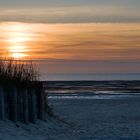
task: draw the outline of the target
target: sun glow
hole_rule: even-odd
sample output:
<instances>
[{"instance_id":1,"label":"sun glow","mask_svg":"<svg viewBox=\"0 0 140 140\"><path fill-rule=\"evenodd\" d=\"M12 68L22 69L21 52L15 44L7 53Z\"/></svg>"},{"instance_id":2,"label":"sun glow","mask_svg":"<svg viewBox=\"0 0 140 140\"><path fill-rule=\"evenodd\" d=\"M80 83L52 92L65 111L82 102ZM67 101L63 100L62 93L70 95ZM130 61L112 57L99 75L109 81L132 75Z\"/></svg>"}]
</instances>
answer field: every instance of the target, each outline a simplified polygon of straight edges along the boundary
<instances>
[{"instance_id":1,"label":"sun glow","mask_svg":"<svg viewBox=\"0 0 140 140\"><path fill-rule=\"evenodd\" d=\"M10 39L9 38L8 42L15 43L19 43L22 42L20 43L30 41L30 38L28 37L14 37Z\"/></svg>"},{"instance_id":2,"label":"sun glow","mask_svg":"<svg viewBox=\"0 0 140 140\"><path fill-rule=\"evenodd\" d=\"M29 50L26 50L26 46L10 46L8 49L9 52L9 56L17 59L18 57L18 59L27 57L29 55L25 53Z\"/></svg>"},{"instance_id":3,"label":"sun glow","mask_svg":"<svg viewBox=\"0 0 140 140\"><path fill-rule=\"evenodd\" d=\"M7 47L9 54L9 56L14 58L17 59L21 59L21 58L23 59L28 57L29 56L28 51L29 49L27 45L25 44L32 40L32 38L29 31L26 27L27 26L18 23L15 25L8 26L8 37L6 41L9 45L8 49Z\"/></svg>"},{"instance_id":4,"label":"sun glow","mask_svg":"<svg viewBox=\"0 0 140 140\"><path fill-rule=\"evenodd\" d=\"M27 57L27 55L23 53L19 53L15 52L17 53L12 53L12 56L10 56L16 59L18 59L22 58Z\"/></svg>"},{"instance_id":5,"label":"sun glow","mask_svg":"<svg viewBox=\"0 0 140 140\"><path fill-rule=\"evenodd\" d=\"M23 52L24 51L26 47L24 46L10 46L9 49L9 51L14 53L19 52Z\"/></svg>"},{"instance_id":6,"label":"sun glow","mask_svg":"<svg viewBox=\"0 0 140 140\"><path fill-rule=\"evenodd\" d=\"M17 59L18 57L18 59L23 58L28 56L26 53L27 51L25 46L10 46L9 49L10 56Z\"/></svg>"}]
</instances>

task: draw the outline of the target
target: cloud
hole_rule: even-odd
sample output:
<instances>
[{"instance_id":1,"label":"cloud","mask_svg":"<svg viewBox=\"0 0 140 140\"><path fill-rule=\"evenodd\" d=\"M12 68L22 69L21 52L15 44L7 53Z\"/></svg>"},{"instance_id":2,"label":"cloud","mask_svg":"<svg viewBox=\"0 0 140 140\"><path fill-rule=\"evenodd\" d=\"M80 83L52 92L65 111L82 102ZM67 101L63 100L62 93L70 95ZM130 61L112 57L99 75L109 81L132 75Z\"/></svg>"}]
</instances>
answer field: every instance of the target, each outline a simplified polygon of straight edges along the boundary
<instances>
[{"instance_id":1,"label":"cloud","mask_svg":"<svg viewBox=\"0 0 140 140\"><path fill-rule=\"evenodd\" d=\"M140 11L138 8L133 7L129 6L125 7L125 6L99 5L88 5L82 6L84 5L80 6L70 6L56 7L36 8L16 8L2 9L0 15L0 20L3 21L15 21L32 22L36 22L55 23L79 23L98 22L140 22L140 15L138 14Z\"/></svg>"},{"instance_id":2,"label":"cloud","mask_svg":"<svg viewBox=\"0 0 140 140\"><path fill-rule=\"evenodd\" d=\"M25 23L23 29L28 27L27 30L23 31L22 37L28 37L30 34L31 40L27 41L28 42L23 42L27 49L26 54L34 59L49 59L56 58L54 59L78 60L90 60L94 61L99 60L104 60L121 61L125 60L126 61L133 61L140 60L140 54L139 56L140 49L140 45L139 47L140 42L139 37L140 39L140 24L103 24L105 23L99 24L61 24L37 24ZM0 35L1 44L0 45L1 48L4 48L9 45L6 41L9 37L11 38L16 33L15 30L7 31L9 26L21 25L21 23L17 24L3 23L0 27L0 31L4 33ZM4 27L6 31L3 30ZM17 34L18 36L20 32Z\"/></svg>"},{"instance_id":3,"label":"cloud","mask_svg":"<svg viewBox=\"0 0 140 140\"><path fill-rule=\"evenodd\" d=\"M21 36L22 37L26 37L30 35L31 38L32 39L26 42L22 42L26 47L27 51L25 53L31 57L35 62L38 62L42 72L48 71L48 73L63 72L79 72L83 73L86 72L90 73L95 72L139 72L140 68L140 54L139 56L140 48L140 23L134 24L130 24L122 23L124 24L110 23L102 23L94 24L96 23L86 24L45 24L23 23L5 23L0 23L0 32L2 33L0 36L0 52L4 52L5 48L10 45L7 41L7 39L13 37L13 35ZM17 30L19 26L24 28Z\"/></svg>"}]
</instances>

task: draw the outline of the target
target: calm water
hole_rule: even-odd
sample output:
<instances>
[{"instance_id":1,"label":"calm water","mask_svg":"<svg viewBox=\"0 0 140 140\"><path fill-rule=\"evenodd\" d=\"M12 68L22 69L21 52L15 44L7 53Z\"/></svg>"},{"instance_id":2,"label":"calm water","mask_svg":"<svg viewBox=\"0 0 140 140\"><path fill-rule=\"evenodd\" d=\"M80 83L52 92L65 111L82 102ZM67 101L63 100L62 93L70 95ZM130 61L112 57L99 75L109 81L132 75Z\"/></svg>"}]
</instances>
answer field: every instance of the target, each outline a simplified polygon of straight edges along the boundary
<instances>
[{"instance_id":1,"label":"calm water","mask_svg":"<svg viewBox=\"0 0 140 140\"><path fill-rule=\"evenodd\" d=\"M93 81L96 80L94 81L98 80L96 81L111 80L140 80L140 73L135 74L131 73L129 74L47 74L42 76L42 80L51 81L75 81L80 80L78 81L83 80Z\"/></svg>"},{"instance_id":2,"label":"calm water","mask_svg":"<svg viewBox=\"0 0 140 140\"><path fill-rule=\"evenodd\" d=\"M49 93L49 98L62 99L111 99L116 98L114 99L123 98L130 98L140 96L140 81L49 81L51 82L46 82L46 92Z\"/></svg>"},{"instance_id":3,"label":"calm water","mask_svg":"<svg viewBox=\"0 0 140 140\"><path fill-rule=\"evenodd\" d=\"M116 98L114 99L121 98L126 98L130 97L132 98L135 94L135 97L140 95L140 74L66 74L61 75L59 74L55 74L53 75L48 75L46 79L47 79L48 82L46 82L46 90L48 94L49 92L49 98L62 99L109 99Z\"/></svg>"}]
</instances>

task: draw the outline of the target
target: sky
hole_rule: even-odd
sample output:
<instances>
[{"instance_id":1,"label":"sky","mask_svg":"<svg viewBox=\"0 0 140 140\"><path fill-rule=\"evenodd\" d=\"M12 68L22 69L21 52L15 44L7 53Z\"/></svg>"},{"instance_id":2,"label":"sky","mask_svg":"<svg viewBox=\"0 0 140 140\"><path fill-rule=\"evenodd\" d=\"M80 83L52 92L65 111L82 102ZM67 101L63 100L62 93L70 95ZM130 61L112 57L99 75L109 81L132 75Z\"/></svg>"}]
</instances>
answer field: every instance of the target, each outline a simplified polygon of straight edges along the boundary
<instances>
[{"instance_id":1,"label":"sky","mask_svg":"<svg viewBox=\"0 0 140 140\"><path fill-rule=\"evenodd\" d=\"M140 38L140 0L27 0L5 0L0 2L0 42L0 52L1 56L12 56L16 59L25 60L32 59L38 66L39 70L42 74L67 73L65 74L74 73L85 73L89 74L96 73L140 73Z\"/></svg>"},{"instance_id":2,"label":"sky","mask_svg":"<svg viewBox=\"0 0 140 140\"><path fill-rule=\"evenodd\" d=\"M4 1L0 1L0 10L1 8L0 19L1 21L5 20L6 21L14 21L31 22L35 22L56 23L74 23L103 22L139 22L140 20L140 1L138 0L23 0L2 0Z\"/></svg>"}]
</instances>

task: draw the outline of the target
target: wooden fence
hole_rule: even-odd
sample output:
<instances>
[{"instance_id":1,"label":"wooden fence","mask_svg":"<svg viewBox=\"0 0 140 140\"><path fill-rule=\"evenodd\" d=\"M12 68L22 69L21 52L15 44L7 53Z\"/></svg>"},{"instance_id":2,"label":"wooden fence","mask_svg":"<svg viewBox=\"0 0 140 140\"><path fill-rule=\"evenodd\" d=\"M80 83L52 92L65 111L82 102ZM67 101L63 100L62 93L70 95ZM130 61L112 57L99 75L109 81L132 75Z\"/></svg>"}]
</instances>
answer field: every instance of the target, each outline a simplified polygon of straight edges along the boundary
<instances>
[{"instance_id":1,"label":"wooden fence","mask_svg":"<svg viewBox=\"0 0 140 140\"><path fill-rule=\"evenodd\" d=\"M45 118L45 110L47 110L47 106L46 104L47 100L47 96L44 91L42 87L42 86L35 87L33 88L29 87L24 88L12 87L4 87L0 85L0 120L3 120L8 119L14 121L14 122L19 121L24 123L28 123L30 122L35 123L37 119L44 120Z\"/></svg>"}]
</instances>

